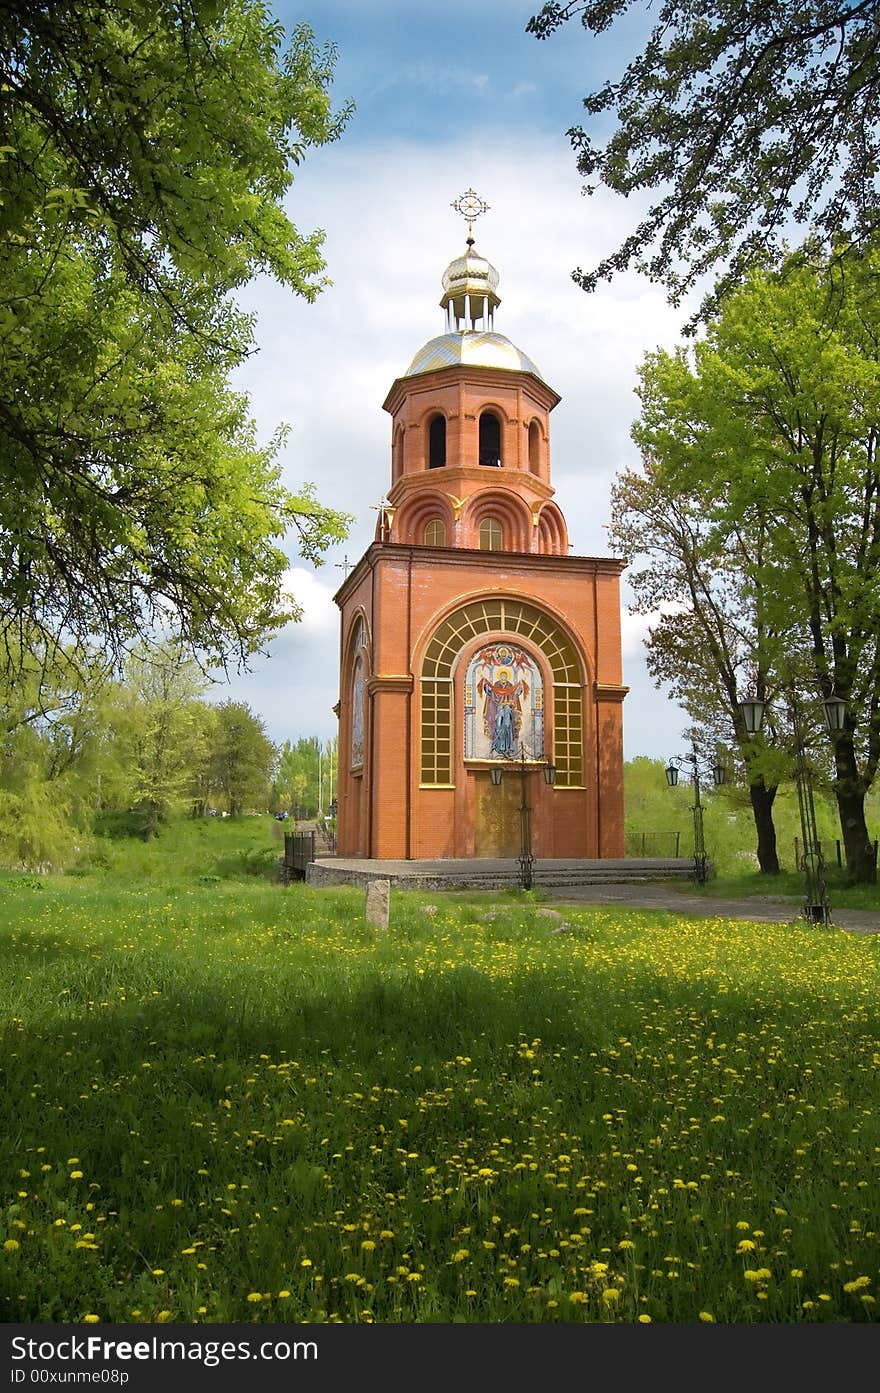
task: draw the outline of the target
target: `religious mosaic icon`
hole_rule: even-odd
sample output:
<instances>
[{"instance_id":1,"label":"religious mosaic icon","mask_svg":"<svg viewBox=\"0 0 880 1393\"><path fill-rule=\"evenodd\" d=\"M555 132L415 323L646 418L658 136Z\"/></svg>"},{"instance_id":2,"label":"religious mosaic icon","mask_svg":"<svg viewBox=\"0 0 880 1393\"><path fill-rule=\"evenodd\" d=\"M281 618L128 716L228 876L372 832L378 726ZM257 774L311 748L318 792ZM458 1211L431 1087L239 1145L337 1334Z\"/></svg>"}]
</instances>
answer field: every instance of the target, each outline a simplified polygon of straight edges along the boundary
<instances>
[{"instance_id":1,"label":"religious mosaic icon","mask_svg":"<svg viewBox=\"0 0 880 1393\"><path fill-rule=\"evenodd\" d=\"M519 758L522 748L526 759L540 760L544 754L543 681L540 669L534 658L519 646L495 642L479 650L470 660L465 679L465 711L464 753L466 759L492 759Z\"/></svg>"}]
</instances>

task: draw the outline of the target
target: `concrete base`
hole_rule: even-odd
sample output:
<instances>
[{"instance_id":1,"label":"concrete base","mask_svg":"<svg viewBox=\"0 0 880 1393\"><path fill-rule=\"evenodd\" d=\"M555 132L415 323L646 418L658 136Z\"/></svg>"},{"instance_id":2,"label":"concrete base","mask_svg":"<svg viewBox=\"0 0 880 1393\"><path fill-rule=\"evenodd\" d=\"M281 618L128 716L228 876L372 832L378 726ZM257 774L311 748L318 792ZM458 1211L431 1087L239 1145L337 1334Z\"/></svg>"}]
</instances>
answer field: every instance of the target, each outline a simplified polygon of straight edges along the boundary
<instances>
[{"instance_id":1,"label":"concrete base","mask_svg":"<svg viewBox=\"0 0 880 1393\"><path fill-rule=\"evenodd\" d=\"M380 877L398 888L437 890L448 889L499 889L518 888L520 881L520 868L517 859L377 860L320 857L306 867L305 882L319 887L346 884L360 885ZM693 859L627 858L623 859L536 860L532 867L533 888L557 888L593 884L643 883L653 881L679 881L694 878Z\"/></svg>"}]
</instances>

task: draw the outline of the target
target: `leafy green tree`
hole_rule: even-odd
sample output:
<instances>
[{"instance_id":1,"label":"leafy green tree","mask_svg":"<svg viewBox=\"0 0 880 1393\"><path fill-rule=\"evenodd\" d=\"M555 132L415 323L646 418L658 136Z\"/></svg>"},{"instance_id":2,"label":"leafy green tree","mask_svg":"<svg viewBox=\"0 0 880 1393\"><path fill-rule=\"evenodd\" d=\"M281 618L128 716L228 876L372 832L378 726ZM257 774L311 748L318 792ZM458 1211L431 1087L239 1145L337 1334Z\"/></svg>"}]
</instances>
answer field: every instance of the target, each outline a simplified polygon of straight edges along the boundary
<instances>
[{"instance_id":1,"label":"leafy green tree","mask_svg":"<svg viewBox=\"0 0 880 1393\"><path fill-rule=\"evenodd\" d=\"M45 647L59 641L102 648L114 662L141 638L171 633L215 663L246 660L277 627L299 613L282 588L288 530L312 562L346 530L347 517L319 504L310 485L293 494L281 484L277 455L283 436L258 444L245 398L230 389L228 375L253 349L252 323L234 306L233 292L260 271L311 300L324 284L320 233L300 234L282 204L304 152L338 136L348 113L330 110L333 49L319 50L307 26L296 27L285 50L283 30L258 0L61 0L0 6L0 649L7 664L34 632Z\"/></svg>"},{"instance_id":2,"label":"leafy green tree","mask_svg":"<svg viewBox=\"0 0 880 1393\"><path fill-rule=\"evenodd\" d=\"M582 103L602 135L616 121L604 140L579 124L568 131L588 193L600 184L624 196L657 190L654 203L619 248L592 270L576 269L573 278L587 290L634 263L668 287L674 304L709 270L725 265L720 291L731 287L764 253L777 251L788 223L808 224L827 241L844 232L851 242L872 235L880 215L877 160L880 155L880 4L875 0L724 0L664 0L652 17L637 0L551 0L529 22L526 29L544 40L577 15L590 37L618 29L631 53L633 31L645 39L620 76L603 82Z\"/></svg>"},{"instance_id":3,"label":"leafy green tree","mask_svg":"<svg viewBox=\"0 0 880 1393\"><path fill-rule=\"evenodd\" d=\"M809 728L822 728L820 698L835 694L846 702L845 730L824 738L849 871L858 881L874 878L874 858L865 818L865 797L876 775L880 751L880 435L880 251L847 251L844 276L837 260L810 249L787 259L778 270L753 273L739 291L729 296L689 360L654 354L643 375L643 415L634 433L650 465L650 476L671 507L684 506L717 531L716 558L727 539L762 539L743 577L744 633L760 612L761 630L752 632L751 643L771 707L781 724L796 697L804 706Z\"/></svg>"},{"instance_id":4,"label":"leafy green tree","mask_svg":"<svg viewBox=\"0 0 880 1393\"><path fill-rule=\"evenodd\" d=\"M128 804L142 813L144 836L153 837L172 814L180 812L188 804L197 770L205 762L207 729L200 697L207 683L198 665L175 643L142 646L131 655L126 666L124 682L119 686L117 704L110 717L115 753L127 776Z\"/></svg>"},{"instance_id":5,"label":"leafy green tree","mask_svg":"<svg viewBox=\"0 0 880 1393\"><path fill-rule=\"evenodd\" d=\"M226 701L217 707L217 719L209 755L211 786L225 798L230 816L239 816L249 807L265 810L276 759L276 749L266 735L263 721L245 703Z\"/></svg>"},{"instance_id":6,"label":"leafy green tree","mask_svg":"<svg viewBox=\"0 0 880 1393\"><path fill-rule=\"evenodd\" d=\"M634 596L630 611L650 617L646 664L657 685L666 684L688 712L700 748L737 748L745 767L756 831L758 864L763 874L778 874L779 866L772 809L787 762L775 747L777 731L772 717L758 739L747 732L738 703L747 678L755 683L756 695L766 695L765 650L776 635L768 626L760 575L767 539L760 512L745 526L742 519L719 519L705 509L703 497L670 489L665 482L664 463L699 446L699 434L684 405L692 380L684 355L650 354L641 370L642 417L633 432L646 453L642 472L626 471L616 478L612 491L611 546L640 562L627 573Z\"/></svg>"},{"instance_id":7,"label":"leafy green tree","mask_svg":"<svg viewBox=\"0 0 880 1393\"><path fill-rule=\"evenodd\" d=\"M89 828L100 793L101 779L108 755L101 721L108 677L105 667L59 648L45 649L35 640L14 656L15 680L0 667L0 860L25 867L61 867L70 863L89 840Z\"/></svg>"},{"instance_id":8,"label":"leafy green tree","mask_svg":"<svg viewBox=\"0 0 880 1393\"><path fill-rule=\"evenodd\" d=\"M282 743L278 756L278 762L275 777L275 796L276 810L285 811L292 815L299 809L304 808L308 787L308 778L298 752L289 740Z\"/></svg>"}]
</instances>

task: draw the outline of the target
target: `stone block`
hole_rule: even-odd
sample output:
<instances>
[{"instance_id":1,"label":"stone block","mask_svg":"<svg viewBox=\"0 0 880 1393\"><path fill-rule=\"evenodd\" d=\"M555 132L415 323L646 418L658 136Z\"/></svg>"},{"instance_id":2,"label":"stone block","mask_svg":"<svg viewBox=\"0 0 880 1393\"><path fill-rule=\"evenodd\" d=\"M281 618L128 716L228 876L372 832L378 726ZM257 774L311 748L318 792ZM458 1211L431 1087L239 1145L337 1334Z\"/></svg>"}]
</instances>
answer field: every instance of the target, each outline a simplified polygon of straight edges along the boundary
<instances>
[{"instance_id":1,"label":"stone block","mask_svg":"<svg viewBox=\"0 0 880 1393\"><path fill-rule=\"evenodd\" d=\"M389 879L375 879L368 882L366 892L366 902L365 915L367 923L382 930L387 930L389 925L390 883Z\"/></svg>"}]
</instances>

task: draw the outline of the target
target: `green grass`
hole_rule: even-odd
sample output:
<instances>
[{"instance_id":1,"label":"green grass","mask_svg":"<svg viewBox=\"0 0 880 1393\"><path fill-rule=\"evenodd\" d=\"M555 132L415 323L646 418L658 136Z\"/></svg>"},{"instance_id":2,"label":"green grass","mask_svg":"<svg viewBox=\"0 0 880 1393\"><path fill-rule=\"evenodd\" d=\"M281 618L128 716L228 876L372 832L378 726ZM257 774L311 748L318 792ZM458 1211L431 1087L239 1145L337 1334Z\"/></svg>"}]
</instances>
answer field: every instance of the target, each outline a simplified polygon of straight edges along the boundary
<instances>
[{"instance_id":1,"label":"green grass","mask_svg":"<svg viewBox=\"0 0 880 1393\"><path fill-rule=\"evenodd\" d=\"M745 899L764 896L783 899L798 907L803 905L805 898L805 882L803 873L783 870L777 876L767 876L755 872L713 875L703 886L689 880L676 886L700 898L728 898ZM880 885L854 885L848 882L845 871L835 866L826 868L826 889L832 912L836 908L880 910Z\"/></svg>"},{"instance_id":2,"label":"green grass","mask_svg":"<svg viewBox=\"0 0 880 1393\"><path fill-rule=\"evenodd\" d=\"M874 1321L880 1271L876 1073L880 1057L880 940L812 927L758 925L578 907L563 934L532 898L393 894L391 930L378 935L363 924L363 892L280 888L250 874L237 857L244 826L175 833L147 851L164 860L164 872L143 870L141 843L118 851L115 870L75 877L4 876L0 889L2 1068L0 1111L0 1316L7 1321L512 1321L737 1321Z\"/></svg>"},{"instance_id":3,"label":"green grass","mask_svg":"<svg viewBox=\"0 0 880 1393\"><path fill-rule=\"evenodd\" d=\"M158 836L148 841L139 836L140 824L133 814L109 814L98 821L96 845L82 856L73 873L79 875L103 873L112 878L136 879L142 882L174 883L259 878L273 882L277 875L277 862L283 851L283 826L269 816L245 816L238 818L182 818L164 827Z\"/></svg>"}]
</instances>

